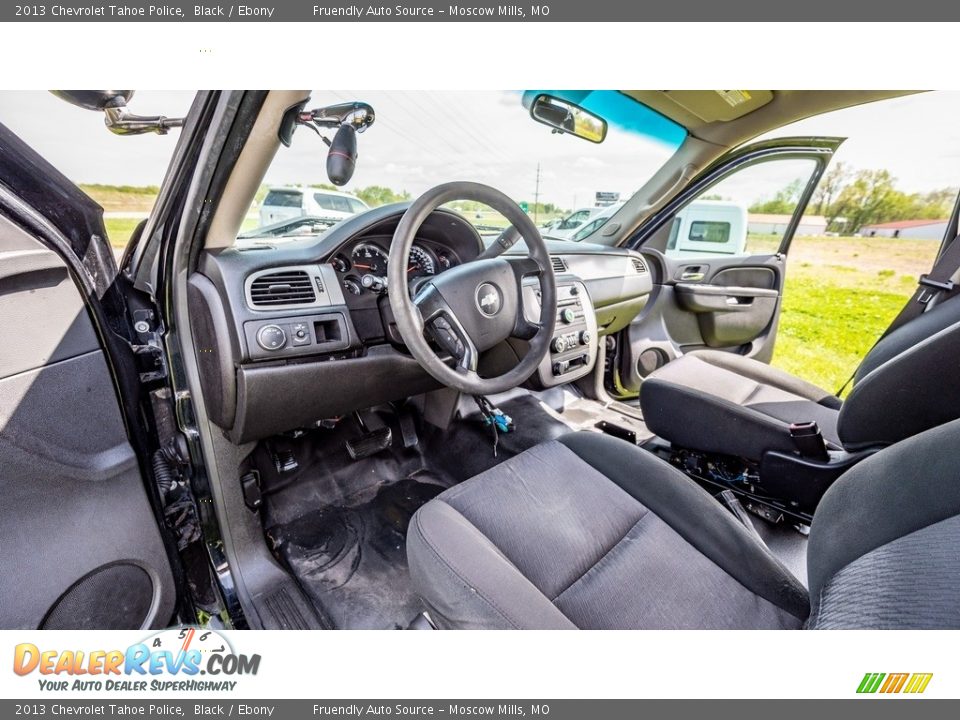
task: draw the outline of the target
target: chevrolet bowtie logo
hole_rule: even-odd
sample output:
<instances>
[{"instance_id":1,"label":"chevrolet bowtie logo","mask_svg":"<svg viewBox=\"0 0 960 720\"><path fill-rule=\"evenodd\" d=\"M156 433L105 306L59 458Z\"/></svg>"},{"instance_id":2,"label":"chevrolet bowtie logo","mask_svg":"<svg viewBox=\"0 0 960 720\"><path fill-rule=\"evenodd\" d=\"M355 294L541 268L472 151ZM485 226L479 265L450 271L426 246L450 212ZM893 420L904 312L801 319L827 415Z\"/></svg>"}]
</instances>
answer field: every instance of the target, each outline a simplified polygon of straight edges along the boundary
<instances>
[{"instance_id":1,"label":"chevrolet bowtie logo","mask_svg":"<svg viewBox=\"0 0 960 720\"><path fill-rule=\"evenodd\" d=\"M481 312L489 317L496 315L501 309L503 301L499 289L491 283L483 283L478 286L476 293L476 303Z\"/></svg>"},{"instance_id":2,"label":"chevrolet bowtie logo","mask_svg":"<svg viewBox=\"0 0 960 720\"><path fill-rule=\"evenodd\" d=\"M902 693L907 694L919 694L924 692L933 677L933 673L871 673L867 672L864 676L856 691L859 694L871 694L875 693L888 694Z\"/></svg>"}]
</instances>

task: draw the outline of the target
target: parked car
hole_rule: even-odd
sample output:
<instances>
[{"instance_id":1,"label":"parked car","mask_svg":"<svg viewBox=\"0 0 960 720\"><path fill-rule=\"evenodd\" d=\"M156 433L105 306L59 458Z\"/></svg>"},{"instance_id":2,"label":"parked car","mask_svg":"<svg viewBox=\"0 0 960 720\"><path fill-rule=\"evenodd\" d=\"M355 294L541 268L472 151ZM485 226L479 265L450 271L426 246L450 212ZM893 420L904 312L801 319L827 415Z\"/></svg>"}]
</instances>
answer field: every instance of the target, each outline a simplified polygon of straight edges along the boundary
<instances>
[{"instance_id":1,"label":"parked car","mask_svg":"<svg viewBox=\"0 0 960 720\"><path fill-rule=\"evenodd\" d=\"M352 194L333 190L305 187L270 187L260 208L259 217L261 227L302 216L334 219L338 221L369 209L368 205Z\"/></svg>"},{"instance_id":2,"label":"parked car","mask_svg":"<svg viewBox=\"0 0 960 720\"><path fill-rule=\"evenodd\" d=\"M544 228L542 234L545 238L560 240L567 239L571 236L587 222L591 218L595 216L606 208L600 207L584 207L576 210L569 215L561 219L555 221Z\"/></svg>"},{"instance_id":3,"label":"parked car","mask_svg":"<svg viewBox=\"0 0 960 720\"><path fill-rule=\"evenodd\" d=\"M588 237L598 230L623 207L624 203L620 202L599 209L599 212L592 214L584 224L569 237L569 241L579 242Z\"/></svg>"}]
</instances>

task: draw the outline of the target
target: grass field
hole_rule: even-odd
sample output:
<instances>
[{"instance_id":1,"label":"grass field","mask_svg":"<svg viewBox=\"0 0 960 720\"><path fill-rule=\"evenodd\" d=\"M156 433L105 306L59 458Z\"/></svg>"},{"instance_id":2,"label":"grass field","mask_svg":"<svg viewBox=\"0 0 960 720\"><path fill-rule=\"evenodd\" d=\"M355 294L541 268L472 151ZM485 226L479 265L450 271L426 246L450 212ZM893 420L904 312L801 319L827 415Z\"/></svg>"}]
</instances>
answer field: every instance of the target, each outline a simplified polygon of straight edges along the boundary
<instances>
[{"instance_id":1,"label":"grass field","mask_svg":"<svg viewBox=\"0 0 960 720\"><path fill-rule=\"evenodd\" d=\"M939 245L932 241L871 238L799 237L794 239L789 256L780 327L772 364L831 391L837 390L854 371L862 358L913 293L918 275L929 270ZM772 252L778 243L774 239L751 238L749 249L755 252Z\"/></svg>"},{"instance_id":2,"label":"grass field","mask_svg":"<svg viewBox=\"0 0 960 720\"><path fill-rule=\"evenodd\" d=\"M126 246L132 234L140 220L135 218L111 218L107 217L104 221L110 243L114 248L122 248Z\"/></svg>"}]
</instances>

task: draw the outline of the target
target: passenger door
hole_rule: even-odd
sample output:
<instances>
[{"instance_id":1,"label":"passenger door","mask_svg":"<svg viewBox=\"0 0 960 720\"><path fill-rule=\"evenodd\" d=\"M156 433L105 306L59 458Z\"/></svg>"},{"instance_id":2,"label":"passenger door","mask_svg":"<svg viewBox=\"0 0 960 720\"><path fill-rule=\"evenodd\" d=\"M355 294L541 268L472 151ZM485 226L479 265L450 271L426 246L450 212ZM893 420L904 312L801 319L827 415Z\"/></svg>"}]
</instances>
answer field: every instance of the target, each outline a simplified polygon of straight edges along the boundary
<instances>
[{"instance_id":1,"label":"passenger door","mask_svg":"<svg viewBox=\"0 0 960 720\"><path fill-rule=\"evenodd\" d=\"M89 629L128 629L167 626L173 618L177 595L169 557L140 461L131 443L129 413L121 409L121 397L130 398L131 366L124 363L121 327L114 322L116 263L105 237L100 208L0 124L0 339L0 575L0 628Z\"/></svg>"},{"instance_id":2,"label":"passenger door","mask_svg":"<svg viewBox=\"0 0 960 720\"><path fill-rule=\"evenodd\" d=\"M789 245L795 234L824 234L827 228L822 218L805 216L808 203L842 138L790 138L759 143L729 153L701 173L687 188L641 226L631 246L644 254L656 275L655 291L643 312L621 333L611 365L611 386L622 398L638 393L643 378L665 363L688 352L706 348L740 354L768 363L772 357L777 333Z\"/></svg>"}]
</instances>

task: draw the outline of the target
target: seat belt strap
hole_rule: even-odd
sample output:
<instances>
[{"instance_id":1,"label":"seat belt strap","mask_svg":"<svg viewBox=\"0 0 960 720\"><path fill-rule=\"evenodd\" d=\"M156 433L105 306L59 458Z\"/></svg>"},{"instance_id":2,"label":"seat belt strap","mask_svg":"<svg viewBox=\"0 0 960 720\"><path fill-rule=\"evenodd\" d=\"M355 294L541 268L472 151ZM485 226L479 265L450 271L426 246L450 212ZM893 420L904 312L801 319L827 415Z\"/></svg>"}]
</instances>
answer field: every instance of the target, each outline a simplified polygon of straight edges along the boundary
<instances>
[{"instance_id":1,"label":"seat belt strap","mask_svg":"<svg viewBox=\"0 0 960 720\"><path fill-rule=\"evenodd\" d=\"M882 339L897 329L925 312L928 307L932 307L931 302L937 300L941 294L952 292L956 287L952 279L960 267L960 236L951 242L937 260L929 273L921 275L915 293L893 321L878 339Z\"/></svg>"},{"instance_id":2,"label":"seat belt strap","mask_svg":"<svg viewBox=\"0 0 960 720\"><path fill-rule=\"evenodd\" d=\"M871 351L883 339L899 328L905 325L935 305L942 295L954 292L957 288L952 278L960 269L960 235L958 235L947 246L937 259L929 272L920 276L917 287L911 298L871 347ZM861 360L854 372L837 392L835 396L839 398L855 377L863 361Z\"/></svg>"}]
</instances>

